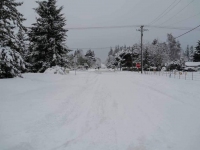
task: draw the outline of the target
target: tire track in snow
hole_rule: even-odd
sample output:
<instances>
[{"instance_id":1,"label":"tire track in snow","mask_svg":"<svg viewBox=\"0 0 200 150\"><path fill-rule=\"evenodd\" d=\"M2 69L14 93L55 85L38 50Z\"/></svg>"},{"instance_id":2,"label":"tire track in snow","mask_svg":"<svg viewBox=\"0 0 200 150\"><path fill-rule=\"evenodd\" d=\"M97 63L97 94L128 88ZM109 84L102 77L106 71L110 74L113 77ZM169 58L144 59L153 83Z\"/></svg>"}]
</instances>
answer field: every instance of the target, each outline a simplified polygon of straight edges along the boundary
<instances>
[{"instance_id":1,"label":"tire track in snow","mask_svg":"<svg viewBox=\"0 0 200 150\"><path fill-rule=\"evenodd\" d=\"M145 87L149 89L150 90L156 91L158 93L162 95L164 95L170 98L170 100L176 101L184 105L187 105L197 110L200 108L197 108L194 106L181 100L176 95L172 96L168 90L160 90L152 86L152 84L146 84L151 82L147 81L149 80L146 81L145 79L145 83L142 83L135 80L133 81L132 79L132 83L139 85L143 85L139 87L141 87L145 88ZM177 92L185 93L185 94L187 96L189 95L187 94L184 92L179 91L181 90L176 90L176 92ZM163 92L163 91L167 91L168 92ZM165 86L161 87L162 88ZM196 97L198 97L197 95Z\"/></svg>"},{"instance_id":2,"label":"tire track in snow","mask_svg":"<svg viewBox=\"0 0 200 150\"><path fill-rule=\"evenodd\" d=\"M95 84L95 86L93 87L88 88L78 96L81 97L83 100L83 98L88 102L86 103L91 104L85 108L89 107L88 108L88 110L87 110L84 108L81 110L78 116L81 120L85 115L86 117L84 120L84 121L81 126L82 130L80 134L79 132L79 135L73 138L72 138L63 144L57 147L52 149L52 150L63 149L64 149L70 146L74 143L75 143L80 139L89 133L89 132L98 128L98 125L96 124L91 124L90 122L94 123L93 122L95 117L99 117L97 116L90 116L88 115L91 110L93 107L94 100L96 100L96 96L97 92L96 92L98 89L100 85L99 84L98 79L97 79L90 84ZM87 93L94 93L91 95L85 96L87 95ZM86 81L87 84L89 81L89 77ZM74 118L75 121L78 118ZM96 79L98 76L99 75L96 75ZM95 113L93 112L93 110L91 114ZM98 121L100 122L103 120ZM92 121L89 120L92 119ZM91 74L93 73L88 73ZM86 95L84 94L86 93Z\"/></svg>"},{"instance_id":3,"label":"tire track in snow","mask_svg":"<svg viewBox=\"0 0 200 150\"><path fill-rule=\"evenodd\" d=\"M77 90L71 94L66 97L65 100L59 108L55 111L51 113L46 115L44 119L40 120L27 128L26 131L26 133L32 135L31 139L33 140L36 146L37 144L39 139L41 139L37 137L41 137L45 136L45 135L55 131L64 126L68 126L70 124L79 117L81 113L78 109L84 103L84 99L80 101L82 95L93 88L92 86L97 80L97 76L91 76L93 77L92 79L90 74L87 74L87 78L91 80L86 80L86 82L84 84L85 86L79 88L77 92ZM41 142L41 141L39 142L40 144Z\"/></svg>"},{"instance_id":4,"label":"tire track in snow","mask_svg":"<svg viewBox=\"0 0 200 150\"><path fill-rule=\"evenodd\" d=\"M69 140L60 146L53 149L51 150L66 149L64 148L72 149L76 149L76 143L82 141L86 136L90 136L90 132L92 134L95 132L100 132L98 131L104 123L108 122L109 118L110 119L108 115L108 110L106 110L106 105L108 100L109 102L110 95L108 90L107 92L107 88L102 83L101 79L100 78L91 92L93 93L90 100L88 108L85 113L85 121L82 123L81 127L83 131L83 132L76 137L70 140ZM112 137L115 137L116 145L117 147L117 140L116 131L114 128L110 128L114 131Z\"/></svg>"}]
</instances>

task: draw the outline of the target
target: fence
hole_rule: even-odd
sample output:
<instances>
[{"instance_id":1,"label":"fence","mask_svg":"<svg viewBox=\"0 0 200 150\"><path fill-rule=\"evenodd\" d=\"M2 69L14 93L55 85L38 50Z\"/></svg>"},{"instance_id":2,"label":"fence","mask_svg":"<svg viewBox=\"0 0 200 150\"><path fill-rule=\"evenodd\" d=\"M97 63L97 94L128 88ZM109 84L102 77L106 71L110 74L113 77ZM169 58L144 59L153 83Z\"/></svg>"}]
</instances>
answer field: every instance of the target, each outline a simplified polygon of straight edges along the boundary
<instances>
[{"instance_id":1,"label":"fence","mask_svg":"<svg viewBox=\"0 0 200 150\"><path fill-rule=\"evenodd\" d=\"M170 71L166 72L168 71L144 71L144 74L149 75L165 76L169 78L181 79L188 80L200 81L200 72L191 72L175 71L174 72Z\"/></svg>"}]
</instances>

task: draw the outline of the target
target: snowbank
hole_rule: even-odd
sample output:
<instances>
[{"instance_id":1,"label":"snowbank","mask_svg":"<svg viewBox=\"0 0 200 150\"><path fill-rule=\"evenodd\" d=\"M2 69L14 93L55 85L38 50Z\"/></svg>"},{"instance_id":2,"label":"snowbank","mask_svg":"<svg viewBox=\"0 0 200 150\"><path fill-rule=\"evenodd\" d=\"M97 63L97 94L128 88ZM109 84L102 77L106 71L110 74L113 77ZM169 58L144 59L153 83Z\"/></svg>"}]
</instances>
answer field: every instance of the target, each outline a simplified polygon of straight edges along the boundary
<instances>
[{"instance_id":1,"label":"snowbank","mask_svg":"<svg viewBox=\"0 0 200 150\"><path fill-rule=\"evenodd\" d=\"M70 70L62 67L56 66L51 67L53 68L49 68L43 73L50 74L57 74L64 75L68 74Z\"/></svg>"}]
</instances>

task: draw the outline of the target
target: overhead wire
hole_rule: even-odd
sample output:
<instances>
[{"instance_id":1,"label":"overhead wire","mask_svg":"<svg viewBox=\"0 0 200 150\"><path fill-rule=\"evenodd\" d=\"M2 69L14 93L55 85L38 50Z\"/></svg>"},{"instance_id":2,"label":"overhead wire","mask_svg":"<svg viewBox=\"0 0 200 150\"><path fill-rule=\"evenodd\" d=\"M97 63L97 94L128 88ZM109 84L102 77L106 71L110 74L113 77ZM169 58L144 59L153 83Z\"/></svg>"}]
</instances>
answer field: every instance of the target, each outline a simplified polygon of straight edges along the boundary
<instances>
[{"instance_id":1,"label":"overhead wire","mask_svg":"<svg viewBox=\"0 0 200 150\"><path fill-rule=\"evenodd\" d=\"M114 47L112 46L108 47L103 47L91 48L92 47L88 48L69 48L72 49L106 49ZM185 35L196 29L200 27L200 25L198 25L198 26L180 35L175 38L176 39Z\"/></svg>"},{"instance_id":2,"label":"overhead wire","mask_svg":"<svg viewBox=\"0 0 200 150\"><path fill-rule=\"evenodd\" d=\"M191 16L182 20L180 20L176 22L169 25L169 26L182 22L190 19L199 15L200 15L200 11L199 13Z\"/></svg>"},{"instance_id":3,"label":"overhead wire","mask_svg":"<svg viewBox=\"0 0 200 150\"><path fill-rule=\"evenodd\" d=\"M85 48L87 47L81 48L68 48L71 50L79 50L77 49L86 50L84 49L88 50L89 49L94 50L92 49L97 50L103 50L117 47L115 46L111 46L107 47L91 47ZM135 35L134 37L139 38L137 36L139 35ZM117 44L116 43L116 45L117 45ZM126 45L126 44L125 43L125 45Z\"/></svg>"},{"instance_id":4,"label":"overhead wire","mask_svg":"<svg viewBox=\"0 0 200 150\"><path fill-rule=\"evenodd\" d=\"M172 4L165 9L159 16L149 23L149 25L152 24L158 20L159 20L160 16L161 18L163 14L164 15L168 10L168 9L172 8L170 7L174 5L173 4L178 0L175 0Z\"/></svg>"},{"instance_id":5,"label":"overhead wire","mask_svg":"<svg viewBox=\"0 0 200 150\"><path fill-rule=\"evenodd\" d=\"M163 17L166 15L179 4L182 0L179 0L178 3L177 3L170 9L159 18L154 22L154 24L158 21Z\"/></svg>"},{"instance_id":6,"label":"overhead wire","mask_svg":"<svg viewBox=\"0 0 200 150\"><path fill-rule=\"evenodd\" d=\"M75 49L109 49L114 47L116 46L111 46L107 47L102 47L90 48L92 47L88 48L68 48L72 50ZM185 35L196 29L200 27L200 25L196 26L198 27L193 28L185 33L184 33L180 35L175 38L176 39ZM162 28L166 28L177 29L175 28L182 29L179 27L180 28L176 27L168 27L162 26L164 27L160 26L146 26L149 27ZM181 28L184 30L188 30L190 28Z\"/></svg>"},{"instance_id":7,"label":"overhead wire","mask_svg":"<svg viewBox=\"0 0 200 150\"><path fill-rule=\"evenodd\" d=\"M97 29L107 29L122 28L137 28L142 26L140 25L123 25L121 26L99 26L83 27L75 27L67 28L67 30L82 30ZM193 28L187 27L181 27L165 26L156 26L148 25L144 25L144 27L163 29L169 29L184 30L189 30Z\"/></svg>"},{"instance_id":8,"label":"overhead wire","mask_svg":"<svg viewBox=\"0 0 200 150\"><path fill-rule=\"evenodd\" d=\"M140 27L140 25L126 25L122 26L98 26L84 27L78 27L66 28L69 30L80 30L95 29L103 29L118 28L129 28L136 27Z\"/></svg>"},{"instance_id":9,"label":"overhead wire","mask_svg":"<svg viewBox=\"0 0 200 150\"><path fill-rule=\"evenodd\" d=\"M191 1L183 8L177 13L170 18L165 21L159 25L162 25L172 19L178 15L190 5L195 1L193 0Z\"/></svg>"},{"instance_id":10,"label":"overhead wire","mask_svg":"<svg viewBox=\"0 0 200 150\"><path fill-rule=\"evenodd\" d=\"M198 26L192 29L187 32L182 34L175 38L176 39L185 35L198 28L199 26L200 28L200 25L198 25Z\"/></svg>"},{"instance_id":11,"label":"overhead wire","mask_svg":"<svg viewBox=\"0 0 200 150\"><path fill-rule=\"evenodd\" d=\"M180 27L166 26L147 26L145 27L154 28L167 29L181 30L189 30L193 28L189 27Z\"/></svg>"}]
</instances>

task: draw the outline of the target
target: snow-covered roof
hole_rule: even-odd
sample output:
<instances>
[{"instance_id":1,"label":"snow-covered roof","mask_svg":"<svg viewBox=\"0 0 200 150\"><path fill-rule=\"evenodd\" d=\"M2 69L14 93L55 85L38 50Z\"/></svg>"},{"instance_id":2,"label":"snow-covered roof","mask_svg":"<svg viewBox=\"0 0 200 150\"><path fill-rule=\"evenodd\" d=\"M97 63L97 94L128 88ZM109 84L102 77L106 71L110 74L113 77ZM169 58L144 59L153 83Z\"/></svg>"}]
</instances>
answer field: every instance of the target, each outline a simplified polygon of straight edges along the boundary
<instances>
[{"instance_id":1,"label":"snow-covered roof","mask_svg":"<svg viewBox=\"0 0 200 150\"><path fill-rule=\"evenodd\" d=\"M198 67L199 66L200 68L200 62L185 62L185 66L192 67Z\"/></svg>"}]
</instances>

